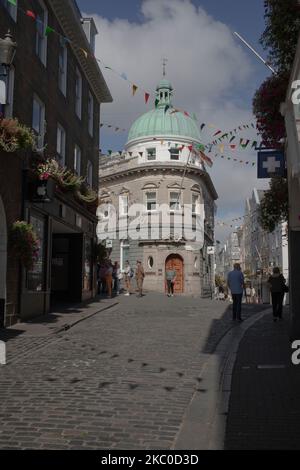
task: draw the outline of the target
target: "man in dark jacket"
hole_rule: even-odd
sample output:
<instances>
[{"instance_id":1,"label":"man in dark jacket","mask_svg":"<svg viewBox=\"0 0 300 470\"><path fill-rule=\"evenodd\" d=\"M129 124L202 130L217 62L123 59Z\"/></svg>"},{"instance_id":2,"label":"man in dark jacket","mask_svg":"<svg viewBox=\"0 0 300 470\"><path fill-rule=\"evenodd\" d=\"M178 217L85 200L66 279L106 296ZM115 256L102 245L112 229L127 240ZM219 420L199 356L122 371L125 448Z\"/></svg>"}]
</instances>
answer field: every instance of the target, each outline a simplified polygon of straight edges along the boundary
<instances>
[{"instance_id":1,"label":"man in dark jacket","mask_svg":"<svg viewBox=\"0 0 300 470\"><path fill-rule=\"evenodd\" d=\"M273 312L273 321L276 322L278 318L280 321L282 318L282 309L284 294L287 290L285 277L280 273L279 267L273 267L273 275L270 276L268 280L268 284L270 288L272 300Z\"/></svg>"}]
</instances>

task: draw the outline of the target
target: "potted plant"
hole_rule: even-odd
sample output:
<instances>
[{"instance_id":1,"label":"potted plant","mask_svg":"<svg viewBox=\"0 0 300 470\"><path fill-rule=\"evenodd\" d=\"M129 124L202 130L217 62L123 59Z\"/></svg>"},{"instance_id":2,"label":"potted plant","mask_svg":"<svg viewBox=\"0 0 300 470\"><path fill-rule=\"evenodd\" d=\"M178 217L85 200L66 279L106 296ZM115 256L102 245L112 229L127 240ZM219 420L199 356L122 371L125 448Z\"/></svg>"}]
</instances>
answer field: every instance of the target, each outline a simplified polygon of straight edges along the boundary
<instances>
[{"instance_id":1,"label":"potted plant","mask_svg":"<svg viewBox=\"0 0 300 470\"><path fill-rule=\"evenodd\" d=\"M40 242L35 232L34 231L33 226L25 221L17 221L11 226L10 237L10 245L14 253L19 259L21 263L27 270L31 270L37 260L40 247Z\"/></svg>"},{"instance_id":2,"label":"potted plant","mask_svg":"<svg viewBox=\"0 0 300 470\"><path fill-rule=\"evenodd\" d=\"M18 119L6 118L0 117L0 148L7 152L11 153L21 149L30 149L34 150L36 146L35 136L32 130L26 126L19 123Z\"/></svg>"}]
</instances>

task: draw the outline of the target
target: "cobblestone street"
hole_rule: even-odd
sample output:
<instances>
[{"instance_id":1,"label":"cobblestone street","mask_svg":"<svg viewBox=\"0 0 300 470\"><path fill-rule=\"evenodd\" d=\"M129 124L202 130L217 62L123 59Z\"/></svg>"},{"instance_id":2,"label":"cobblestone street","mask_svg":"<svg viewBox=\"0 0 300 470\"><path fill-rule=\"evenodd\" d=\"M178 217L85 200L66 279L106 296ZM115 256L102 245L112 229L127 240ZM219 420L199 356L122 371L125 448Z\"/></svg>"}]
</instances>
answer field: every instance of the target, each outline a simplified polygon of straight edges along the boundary
<instances>
[{"instance_id":1,"label":"cobblestone street","mask_svg":"<svg viewBox=\"0 0 300 470\"><path fill-rule=\"evenodd\" d=\"M30 350L30 336L15 339L8 343L8 364L1 367L0 392L0 415L1 421L0 448L37 449L170 449L174 446L186 409L195 393L205 395L206 390L201 388L201 371L219 341L233 325L227 303L185 297L169 298L155 294L149 294L141 299L120 297L120 304L96 315L84 321L66 332L41 338L31 338L39 348L34 347ZM24 351L24 342L28 344L29 352L21 357L20 352ZM254 311L256 307L245 307L246 315ZM15 359L10 362L10 355L15 355Z\"/></svg>"}]
</instances>

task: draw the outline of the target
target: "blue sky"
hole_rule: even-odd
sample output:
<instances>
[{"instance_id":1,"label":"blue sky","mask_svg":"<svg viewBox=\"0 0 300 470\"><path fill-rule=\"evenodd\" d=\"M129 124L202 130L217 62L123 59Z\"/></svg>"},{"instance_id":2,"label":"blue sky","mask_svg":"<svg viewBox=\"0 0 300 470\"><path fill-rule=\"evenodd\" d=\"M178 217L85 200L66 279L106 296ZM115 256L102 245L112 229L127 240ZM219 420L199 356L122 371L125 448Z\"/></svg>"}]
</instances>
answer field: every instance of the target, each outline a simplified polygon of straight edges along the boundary
<instances>
[{"instance_id":1,"label":"blue sky","mask_svg":"<svg viewBox=\"0 0 300 470\"><path fill-rule=\"evenodd\" d=\"M170 60L168 66L169 76L175 88L174 104L191 112L195 111L200 121L209 121L224 130L230 130L253 119L252 112L252 99L255 91L263 81L271 72L243 45L229 33L237 30L263 57L267 55L258 42L265 27L263 0L190 0L195 7L201 7L205 13L191 10L189 0L77 0L78 5L82 12L94 16L99 32L96 48L96 55L113 68L128 75L130 79L151 93L161 75L161 59L166 53ZM210 172L219 195L218 208L218 219L227 220L243 215L245 197L250 196L253 187L263 188L264 182L256 180L256 169L218 160ZM150 99L148 107L144 106L142 94L133 98L128 84L101 67L114 99L114 104L101 106L101 121L120 127L128 129L136 118L151 108L153 104ZM127 133L116 133L101 128L101 148L105 152L109 149L116 151L121 150L126 142ZM159 7L167 1L175 9L167 19ZM245 160L255 161L257 155L253 151L239 156ZM211 134L203 135L204 143L211 141ZM236 188L233 195L231 184L234 179ZM242 135L241 137L250 138L256 136ZM178 55L174 54L174 49L178 50ZM214 88L210 86L210 81L214 83ZM223 234L217 234L220 240Z\"/></svg>"}]
</instances>

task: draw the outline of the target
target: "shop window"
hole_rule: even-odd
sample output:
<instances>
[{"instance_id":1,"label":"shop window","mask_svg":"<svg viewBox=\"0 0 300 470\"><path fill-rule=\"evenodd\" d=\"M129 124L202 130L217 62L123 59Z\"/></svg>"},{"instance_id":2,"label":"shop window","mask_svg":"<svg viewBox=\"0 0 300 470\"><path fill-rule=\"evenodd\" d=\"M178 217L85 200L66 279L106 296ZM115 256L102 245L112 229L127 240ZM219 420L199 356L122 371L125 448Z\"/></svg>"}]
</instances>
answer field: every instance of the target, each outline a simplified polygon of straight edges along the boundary
<instances>
[{"instance_id":1,"label":"shop window","mask_svg":"<svg viewBox=\"0 0 300 470\"><path fill-rule=\"evenodd\" d=\"M36 261L32 269L27 272L27 289L30 291L40 292L44 290L44 284L45 262L44 250L45 240L45 224L44 220L34 215L31 215L30 220L30 224L32 225L35 232L39 240L39 248Z\"/></svg>"}]
</instances>

